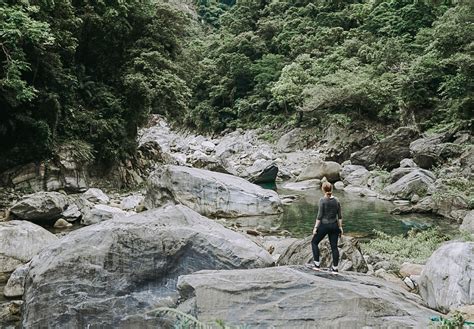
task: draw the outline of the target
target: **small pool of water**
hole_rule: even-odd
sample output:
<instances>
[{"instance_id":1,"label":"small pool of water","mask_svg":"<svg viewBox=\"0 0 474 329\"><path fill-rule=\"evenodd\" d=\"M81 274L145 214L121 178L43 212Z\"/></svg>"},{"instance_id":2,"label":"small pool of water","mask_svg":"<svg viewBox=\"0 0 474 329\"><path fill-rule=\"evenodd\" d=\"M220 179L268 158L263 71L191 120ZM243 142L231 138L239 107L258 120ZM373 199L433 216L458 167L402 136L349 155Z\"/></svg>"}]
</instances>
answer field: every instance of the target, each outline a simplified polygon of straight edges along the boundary
<instances>
[{"instance_id":1,"label":"small pool of water","mask_svg":"<svg viewBox=\"0 0 474 329\"><path fill-rule=\"evenodd\" d=\"M382 231L390 235L394 235L403 234L414 228L422 230L435 226L439 227L443 231L447 233L455 233L458 229L457 225L450 223L447 219L427 214L420 214L398 215L390 214L390 210L395 207L394 203L374 198L361 197L357 195L336 191L334 194L339 200L341 204L344 227L344 233L351 236L368 239L374 237L374 230ZM323 196L322 192L313 190L298 192L279 189L277 191L281 196L286 195L297 195L298 199L293 203L284 207L284 212L281 218L280 229L288 230L294 237L303 237L311 234L317 214L319 199Z\"/></svg>"}]
</instances>

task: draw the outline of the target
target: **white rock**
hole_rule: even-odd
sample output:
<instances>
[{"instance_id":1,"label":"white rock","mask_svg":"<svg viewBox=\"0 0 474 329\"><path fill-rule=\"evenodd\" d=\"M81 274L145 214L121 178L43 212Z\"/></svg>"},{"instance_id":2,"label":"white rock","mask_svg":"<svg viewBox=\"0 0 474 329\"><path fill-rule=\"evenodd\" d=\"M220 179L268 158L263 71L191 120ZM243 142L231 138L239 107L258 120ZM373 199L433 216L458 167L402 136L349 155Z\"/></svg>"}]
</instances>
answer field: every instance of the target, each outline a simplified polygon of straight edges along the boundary
<instances>
[{"instance_id":1,"label":"white rock","mask_svg":"<svg viewBox=\"0 0 474 329\"><path fill-rule=\"evenodd\" d=\"M371 174L368 170L364 168L361 168L353 171L344 178L343 182L347 185L359 186L363 187L367 186L368 181Z\"/></svg>"},{"instance_id":2,"label":"white rock","mask_svg":"<svg viewBox=\"0 0 474 329\"><path fill-rule=\"evenodd\" d=\"M464 218L461 227L460 225L460 230L468 232L472 234L474 234L474 210L472 210L468 212Z\"/></svg>"},{"instance_id":3,"label":"white rock","mask_svg":"<svg viewBox=\"0 0 474 329\"><path fill-rule=\"evenodd\" d=\"M11 275L7 283L4 288L4 292L3 292L5 296L10 298L17 297L21 297L24 292L24 285L26 276L28 272L30 263L27 263L15 269L15 270Z\"/></svg>"},{"instance_id":4,"label":"white rock","mask_svg":"<svg viewBox=\"0 0 474 329\"><path fill-rule=\"evenodd\" d=\"M319 190L321 183L322 182L318 179L310 179L312 180L308 180L299 182L290 182L283 184L282 188L284 189L298 191L302 191L306 190L311 189Z\"/></svg>"},{"instance_id":5,"label":"white rock","mask_svg":"<svg viewBox=\"0 0 474 329\"><path fill-rule=\"evenodd\" d=\"M0 222L0 273L6 273L11 272L21 265L28 262L34 256L44 249L58 240L56 236L43 228L30 222L13 220L14 221Z\"/></svg>"},{"instance_id":6,"label":"white rock","mask_svg":"<svg viewBox=\"0 0 474 329\"><path fill-rule=\"evenodd\" d=\"M134 210L143 202L144 198L144 196L140 195L131 195L126 197L120 202L121 209L126 210Z\"/></svg>"},{"instance_id":7,"label":"white rock","mask_svg":"<svg viewBox=\"0 0 474 329\"><path fill-rule=\"evenodd\" d=\"M106 220L116 219L122 217L126 217L129 213L119 208L109 206L100 204L94 206L89 212L83 215L81 222L81 224L86 225L90 225L94 224L99 223Z\"/></svg>"},{"instance_id":8,"label":"white rock","mask_svg":"<svg viewBox=\"0 0 474 329\"><path fill-rule=\"evenodd\" d=\"M296 180L301 181L312 179L321 179L324 177L326 177L328 181L333 182L340 180L341 165L336 162L330 161L322 161L318 160L313 162L309 165L305 167Z\"/></svg>"},{"instance_id":9,"label":"white rock","mask_svg":"<svg viewBox=\"0 0 474 329\"><path fill-rule=\"evenodd\" d=\"M340 174L341 179L344 179L352 173L358 170L367 170L364 166L358 165L352 165L351 166L350 161L347 161L343 163L342 168ZM345 163L349 162L348 163L348 164Z\"/></svg>"},{"instance_id":10,"label":"white rock","mask_svg":"<svg viewBox=\"0 0 474 329\"><path fill-rule=\"evenodd\" d=\"M38 192L24 196L21 200L15 203L10 209L11 213L21 219L38 221L39 220L51 220L59 217L68 203L67 197L63 194L58 192Z\"/></svg>"},{"instance_id":11,"label":"white rock","mask_svg":"<svg viewBox=\"0 0 474 329\"><path fill-rule=\"evenodd\" d=\"M171 158L175 161L173 162L179 165L185 165L187 162L187 156L185 154L181 153L172 153L171 156Z\"/></svg>"},{"instance_id":12,"label":"white rock","mask_svg":"<svg viewBox=\"0 0 474 329\"><path fill-rule=\"evenodd\" d=\"M206 153L210 153L214 151L216 147L217 146L213 143L209 141L205 141L201 143L202 148Z\"/></svg>"},{"instance_id":13,"label":"white rock","mask_svg":"<svg viewBox=\"0 0 474 329\"><path fill-rule=\"evenodd\" d=\"M411 289L409 290L414 290L416 286L415 287L415 283L408 277L405 277L403 281L404 281L404 283Z\"/></svg>"},{"instance_id":14,"label":"white rock","mask_svg":"<svg viewBox=\"0 0 474 329\"><path fill-rule=\"evenodd\" d=\"M426 173L427 171L415 170L410 173L404 176L395 182L396 183L391 184L383 189L383 194L389 195L403 199L410 199L413 194L427 193L433 185L435 181L433 176Z\"/></svg>"},{"instance_id":15,"label":"white rock","mask_svg":"<svg viewBox=\"0 0 474 329\"><path fill-rule=\"evenodd\" d=\"M82 197L91 202L96 203L107 204L110 200L110 199L101 189L95 188L89 188L82 196Z\"/></svg>"},{"instance_id":16,"label":"white rock","mask_svg":"<svg viewBox=\"0 0 474 329\"><path fill-rule=\"evenodd\" d=\"M65 220L61 218L57 220L54 225L54 228L65 228L72 227L73 225Z\"/></svg>"},{"instance_id":17,"label":"white rock","mask_svg":"<svg viewBox=\"0 0 474 329\"><path fill-rule=\"evenodd\" d=\"M474 242L451 242L443 245L434 252L427 262L422 272L419 284L421 297L425 300L429 307L445 312L449 311L450 309L464 305L474 304Z\"/></svg>"},{"instance_id":18,"label":"white rock","mask_svg":"<svg viewBox=\"0 0 474 329\"><path fill-rule=\"evenodd\" d=\"M164 166L150 175L145 202L148 210L170 202L182 203L203 215L229 217L264 215L276 214L282 211L281 202L277 193L271 190L264 189L241 178L230 175L194 168L175 166Z\"/></svg>"},{"instance_id":19,"label":"white rock","mask_svg":"<svg viewBox=\"0 0 474 329\"><path fill-rule=\"evenodd\" d=\"M409 277L413 275L420 275L424 267L424 265L416 264L405 262L400 266L400 271L399 269L400 274L404 277Z\"/></svg>"},{"instance_id":20,"label":"white rock","mask_svg":"<svg viewBox=\"0 0 474 329\"><path fill-rule=\"evenodd\" d=\"M334 188L337 190L344 190L345 186L345 185L342 181L338 181L334 184Z\"/></svg>"},{"instance_id":21,"label":"white rock","mask_svg":"<svg viewBox=\"0 0 474 329\"><path fill-rule=\"evenodd\" d=\"M410 205L410 201L406 200L394 200L393 203L400 206L406 206Z\"/></svg>"},{"instance_id":22,"label":"white rock","mask_svg":"<svg viewBox=\"0 0 474 329\"><path fill-rule=\"evenodd\" d=\"M258 150L251 155L251 159L254 160L271 160L273 159L273 155L270 149L263 149L259 148Z\"/></svg>"},{"instance_id":23,"label":"white rock","mask_svg":"<svg viewBox=\"0 0 474 329\"><path fill-rule=\"evenodd\" d=\"M415 194L414 194L411 199L410 202L413 203L418 203L420 200L421 199L419 195Z\"/></svg>"},{"instance_id":24,"label":"white rock","mask_svg":"<svg viewBox=\"0 0 474 329\"><path fill-rule=\"evenodd\" d=\"M62 214L62 218L63 217L68 221L74 221L76 220L82 215L80 211L79 210L78 206L74 204L70 204L67 208Z\"/></svg>"},{"instance_id":25,"label":"white rock","mask_svg":"<svg viewBox=\"0 0 474 329\"><path fill-rule=\"evenodd\" d=\"M414 159L407 159L407 158L400 161L400 168L414 168L418 167L414 161L412 160Z\"/></svg>"}]
</instances>

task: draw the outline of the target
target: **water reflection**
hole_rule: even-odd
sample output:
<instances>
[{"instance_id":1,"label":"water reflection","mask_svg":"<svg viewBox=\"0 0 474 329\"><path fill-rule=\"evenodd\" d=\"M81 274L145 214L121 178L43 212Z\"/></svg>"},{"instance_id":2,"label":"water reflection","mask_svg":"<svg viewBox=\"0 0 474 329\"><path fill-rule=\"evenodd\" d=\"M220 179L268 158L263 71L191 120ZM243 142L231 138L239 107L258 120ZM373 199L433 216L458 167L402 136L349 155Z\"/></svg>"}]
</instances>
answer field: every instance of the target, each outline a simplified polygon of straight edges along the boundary
<instances>
[{"instance_id":1,"label":"water reflection","mask_svg":"<svg viewBox=\"0 0 474 329\"><path fill-rule=\"evenodd\" d=\"M342 192L336 191L335 196L341 201L345 234L363 238L369 238L373 236L373 229L381 231L390 235L403 234L413 228L421 229L425 229L434 225L439 226L444 230L451 232L456 230L456 226L451 224L446 220L435 216L415 214L405 215L402 216L390 214L390 210L395 206L390 202L374 198L361 197L353 194L346 194ZM290 194L299 196L298 200L289 205L285 206L285 211L281 218L280 229L288 230L294 237L302 237L311 234L317 213L319 199L322 195L322 191L316 190L299 192L284 190L280 188L278 192L281 196Z\"/></svg>"}]
</instances>

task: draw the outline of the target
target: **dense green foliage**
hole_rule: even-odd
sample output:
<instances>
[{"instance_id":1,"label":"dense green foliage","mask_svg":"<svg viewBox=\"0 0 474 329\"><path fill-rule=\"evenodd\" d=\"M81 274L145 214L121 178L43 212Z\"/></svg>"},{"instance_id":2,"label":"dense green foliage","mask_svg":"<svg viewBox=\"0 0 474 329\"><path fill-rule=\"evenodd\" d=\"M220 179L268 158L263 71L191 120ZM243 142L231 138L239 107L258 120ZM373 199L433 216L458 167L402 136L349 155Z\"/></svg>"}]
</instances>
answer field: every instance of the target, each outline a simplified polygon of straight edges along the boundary
<instances>
[{"instance_id":1,"label":"dense green foliage","mask_svg":"<svg viewBox=\"0 0 474 329\"><path fill-rule=\"evenodd\" d=\"M137 129L151 112L162 114L181 124L210 131L267 124L295 124L303 120L306 125L317 125L328 118L347 123L353 120L373 120L393 126L417 122L423 130L472 118L473 98L473 9L467 1L458 3L399 0L352 1L317 1L303 0L277 1L193 0L201 30L194 29L196 23L178 1L150 0L29 0L0 0L0 171L13 165L49 158L62 146L79 147L78 153L91 155L99 162L114 162L134 152Z\"/></svg>"},{"instance_id":2,"label":"dense green foliage","mask_svg":"<svg viewBox=\"0 0 474 329\"><path fill-rule=\"evenodd\" d=\"M191 93L187 84L182 48L185 41L187 18L171 6L150 0L135 0L121 1L55 0L21 1L11 0L0 5L0 135L0 170L16 164L48 157L61 145L82 145L86 151L90 148L96 160L103 162L113 162L134 151L137 126L141 125L150 112L172 115L185 112Z\"/></svg>"},{"instance_id":3,"label":"dense green foliage","mask_svg":"<svg viewBox=\"0 0 474 329\"><path fill-rule=\"evenodd\" d=\"M396 125L413 123L414 118L424 129L462 119L472 119L473 97L473 44L474 28L472 7L461 3L455 6L438 2L433 4L421 1L314 1L304 0L282 1L261 1L241 1L220 17L220 30L209 36L200 74L188 122L202 129L215 129L275 122L295 122L302 113L315 125L329 114L344 115L349 120L362 118Z\"/></svg>"},{"instance_id":4,"label":"dense green foliage","mask_svg":"<svg viewBox=\"0 0 474 329\"><path fill-rule=\"evenodd\" d=\"M409 231L406 237L401 235L397 236L391 236L379 231L374 232L377 237L364 245L363 250L367 253L371 253L385 257L400 264L404 262L411 262L420 264L424 264L433 253L441 244L450 238L443 234L437 229L429 229L425 231L418 232L414 230Z\"/></svg>"}]
</instances>

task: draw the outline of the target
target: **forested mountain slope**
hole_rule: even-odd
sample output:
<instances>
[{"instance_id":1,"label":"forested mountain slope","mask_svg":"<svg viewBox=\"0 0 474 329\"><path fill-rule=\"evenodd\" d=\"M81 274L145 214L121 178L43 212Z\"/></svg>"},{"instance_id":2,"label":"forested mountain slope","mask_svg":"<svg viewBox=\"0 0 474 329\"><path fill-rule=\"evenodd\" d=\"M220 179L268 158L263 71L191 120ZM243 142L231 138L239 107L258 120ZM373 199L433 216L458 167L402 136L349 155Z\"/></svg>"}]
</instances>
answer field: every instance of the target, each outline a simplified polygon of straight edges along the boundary
<instances>
[{"instance_id":1,"label":"forested mountain slope","mask_svg":"<svg viewBox=\"0 0 474 329\"><path fill-rule=\"evenodd\" d=\"M242 2L220 17L220 29L209 38L202 66L202 72L195 90L190 121L200 127L219 129L247 124L298 121L297 112L307 112L312 124L332 120L347 121L360 119L375 120L395 125L419 124L424 129L472 118L473 98L473 7L465 4L452 5L419 1L300 1L266 1Z\"/></svg>"},{"instance_id":2,"label":"forested mountain slope","mask_svg":"<svg viewBox=\"0 0 474 329\"><path fill-rule=\"evenodd\" d=\"M216 1L198 0L194 2L137 1L37 0L28 2L9 0L0 5L0 163L0 171L15 165L49 158L63 147L74 147L78 158L94 159L99 163L112 163L134 153L137 127L143 124L149 113L163 114L177 123L201 130L217 132L227 128L248 127L271 124L275 126L303 124L307 126L325 125L333 120L347 125L352 121L367 120L393 127L417 124L422 130L438 129L451 125L471 126L473 102L473 9L469 2L379 1Z\"/></svg>"},{"instance_id":3,"label":"forested mountain slope","mask_svg":"<svg viewBox=\"0 0 474 329\"><path fill-rule=\"evenodd\" d=\"M137 126L142 125L150 112L159 112L172 115L184 113L191 91L184 80L191 70L184 59L183 53L189 20L182 12L166 3L149 0L105 1L81 1L57 0L21 1L11 0L0 4L0 60L2 64L0 72L0 171L13 165L50 157L61 147L72 145L80 158L94 158L100 162L112 162L125 157L134 151Z\"/></svg>"}]
</instances>

